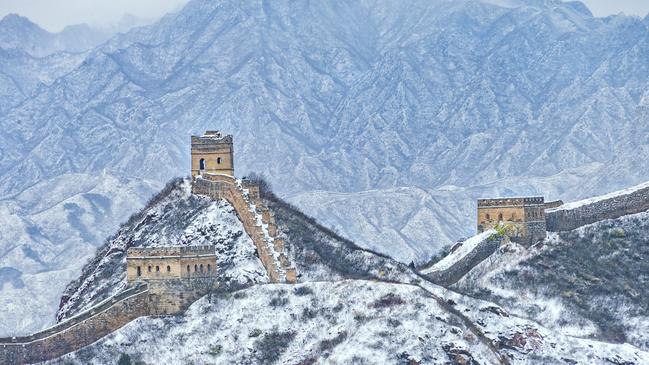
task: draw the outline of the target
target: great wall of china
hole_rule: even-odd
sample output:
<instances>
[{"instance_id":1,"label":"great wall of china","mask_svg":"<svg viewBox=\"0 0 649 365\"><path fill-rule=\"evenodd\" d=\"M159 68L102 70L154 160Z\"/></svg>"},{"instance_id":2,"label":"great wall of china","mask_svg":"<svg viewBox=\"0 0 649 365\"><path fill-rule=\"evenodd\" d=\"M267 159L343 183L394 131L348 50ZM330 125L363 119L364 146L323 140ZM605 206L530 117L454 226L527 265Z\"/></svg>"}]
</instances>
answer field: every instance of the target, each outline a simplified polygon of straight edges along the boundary
<instances>
[{"instance_id":1,"label":"great wall of china","mask_svg":"<svg viewBox=\"0 0 649 365\"><path fill-rule=\"evenodd\" d=\"M205 295L205 286L190 280L159 280L140 284L132 287L80 314L45 330L28 336L5 338L0 338L0 364L4 365L15 364L29 364L53 359L82 348L117 330L138 317L170 315L182 313L194 301Z\"/></svg>"},{"instance_id":2,"label":"great wall of china","mask_svg":"<svg viewBox=\"0 0 649 365\"><path fill-rule=\"evenodd\" d=\"M627 215L639 213L649 210L649 182L640 185L601 196L572 203L558 205L553 203L545 204L544 215L546 231L553 232L569 231L583 226L607 219L615 219ZM478 235L468 240L459 248L431 267L422 269L420 273L436 283L446 286L456 283L474 267L494 253L500 246L502 239L496 235L494 231L486 231L484 235ZM505 218L504 223L508 223Z\"/></svg>"},{"instance_id":3,"label":"great wall of china","mask_svg":"<svg viewBox=\"0 0 649 365\"><path fill-rule=\"evenodd\" d=\"M193 193L208 196L214 199L223 199L229 202L235 209L243 225L244 229L255 245L260 259L266 270L268 275L272 282L282 282L295 283L297 279L296 269L290 266L285 250L285 241L278 236L277 226L273 215L268 208L264 205L259 196L259 187L244 180L238 181L227 175L216 175L207 173L199 176L195 179L193 186Z\"/></svg>"},{"instance_id":4,"label":"great wall of china","mask_svg":"<svg viewBox=\"0 0 649 365\"><path fill-rule=\"evenodd\" d=\"M216 271L211 270L211 262L216 269L216 258L214 254L205 255L207 247L154 249L139 248L130 251L127 259L129 288L124 291L84 312L33 335L7 338L0 338L0 365L33 363L49 360L80 349L115 331L138 317L175 315L183 313L192 303L218 286ZM232 145L232 136L222 136L217 132L207 132L203 137L192 137L192 193L216 199L223 199L232 205L246 232L252 241L271 282L296 283L298 276L295 268L289 261L284 240L279 232L273 215L260 198L259 186L248 180L237 180L234 176ZM520 228L517 232L525 243L539 236L539 226L548 231L566 231L605 219L612 219L649 210L649 183L594 199L568 204L544 203L542 198L520 198L521 206L517 206L514 198L495 199L483 202L484 212L478 217L479 224L490 223L506 220L504 213ZM454 284L474 267L495 252L503 241L489 226L480 227L484 232L466 241L444 259L419 273L436 283L446 286ZM492 200L507 200L504 204ZM494 214L498 219L491 219L489 214Z\"/></svg>"},{"instance_id":5,"label":"great wall of china","mask_svg":"<svg viewBox=\"0 0 649 365\"><path fill-rule=\"evenodd\" d=\"M215 288L218 284L216 274L217 261L213 248L202 246L159 248L131 248L127 252L128 289L97 305L67 320L35 334L8 338L0 338L0 365L25 364L46 361L80 349L115 331L135 319L144 316L161 316L181 314L195 301ZM297 271L289 262L284 239L280 237L273 214L261 201L259 186L251 181L235 179L232 154L232 136L221 136L218 132L208 133L203 137L192 137L192 192L215 200L224 199L232 205L246 232L252 241L271 282L296 283ZM209 157L211 165L206 161Z\"/></svg>"}]
</instances>

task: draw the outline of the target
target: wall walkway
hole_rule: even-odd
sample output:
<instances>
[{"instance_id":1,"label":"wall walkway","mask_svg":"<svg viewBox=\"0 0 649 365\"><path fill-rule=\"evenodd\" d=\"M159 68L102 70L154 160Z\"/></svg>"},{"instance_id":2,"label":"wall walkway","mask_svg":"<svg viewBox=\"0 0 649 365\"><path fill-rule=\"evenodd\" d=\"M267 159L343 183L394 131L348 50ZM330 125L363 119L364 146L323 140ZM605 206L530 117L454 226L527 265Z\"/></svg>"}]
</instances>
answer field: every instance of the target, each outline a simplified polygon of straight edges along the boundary
<instances>
[{"instance_id":1,"label":"wall walkway","mask_svg":"<svg viewBox=\"0 0 649 365\"><path fill-rule=\"evenodd\" d=\"M233 206L244 227L244 229L255 245L259 257L266 270L271 282L282 282L295 283L297 279L296 269L291 265L285 252L285 241L278 236L277 226L273 215L259 197L258 186L244 186L232 177L224 175L213 175L207 174L194 180L192 189L195 194L206 195L213 199L225 199Z\"/></svg>"}]
</instances>

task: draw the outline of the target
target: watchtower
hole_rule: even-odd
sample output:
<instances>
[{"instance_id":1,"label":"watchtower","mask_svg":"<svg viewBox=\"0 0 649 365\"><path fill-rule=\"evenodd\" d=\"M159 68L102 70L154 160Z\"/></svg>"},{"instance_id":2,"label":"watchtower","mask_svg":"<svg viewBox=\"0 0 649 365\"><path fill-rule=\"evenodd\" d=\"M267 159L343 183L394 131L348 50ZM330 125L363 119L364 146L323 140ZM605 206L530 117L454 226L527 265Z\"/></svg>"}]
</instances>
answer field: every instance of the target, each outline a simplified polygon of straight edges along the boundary
<instances>
[{"instance_id":1,"label":"watchtower","mask_svg":"<svg viewBox=\"0 0 649 365\"><path fill-rule=\"evenodd\" d=\"M200 136L191 136L191 173L193 178L206 173L211 174L218 174L234 176L233 155L233 139L232 135L223 135L218 131L206 131L204 135Z\"/></svg>"},{"instance_id":2,"label":"watchtower","mask_svg":"<svg viewBox=\"0 0 649 365\"><path fill-rule=\"evenodd\" d=\"M159 280L184 279L216 277L216 254L213 246L180 246L173 247L129 248L127 251L127 281L130 283L140 280Z\"/></svg>"},{"instance_id":3,"label":"watchtower","mask_svg":"<svg viewBox=\"0 0 649 365\"><path fill-rule=\"evenodd\" d=\"M529 246L546 237L545 203L543 197L519 197L516 198L479 199L477 205L477 220L478 224L477 231L480 233L502 224L509 228L512 241L518 242Z\"/></svg>"}]
</instances>

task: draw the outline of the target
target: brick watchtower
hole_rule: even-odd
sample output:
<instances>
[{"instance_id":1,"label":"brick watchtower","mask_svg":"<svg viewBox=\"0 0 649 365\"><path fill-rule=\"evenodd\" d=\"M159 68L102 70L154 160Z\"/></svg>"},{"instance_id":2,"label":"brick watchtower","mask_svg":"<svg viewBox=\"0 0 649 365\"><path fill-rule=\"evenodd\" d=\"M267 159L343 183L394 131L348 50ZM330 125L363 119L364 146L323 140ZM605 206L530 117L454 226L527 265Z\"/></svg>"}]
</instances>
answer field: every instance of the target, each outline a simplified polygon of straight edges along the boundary
<instances>
[{"instance_id":1,"label":"brick watchtower","mask_svg":"<svg viewBox=\"0 0 649 365\"><path fill-rule=\"evenodd\" d=\"M204 135L200 136L191 136L191 170L192 178L205 173L234 176L233 155L233 139L232 135L223 135L218 131L206 131Z\"/></svg>"},{"instance_id":2,"label":"brick watchtower","mask_svg":"<svg viewBox=\"0 0 649 365\"><path fill-rule=\"evenodd\" d=\"M479 199L477 205L477 213L478 233L493 228L499 224L503 224L511 228L512 232L510 232L512 241L518 242L528 246L534 244L538 241L544 239L546 235L545 205L543 197L521 197L519 198L511 198Z\"/></svg>"}]
</instances>

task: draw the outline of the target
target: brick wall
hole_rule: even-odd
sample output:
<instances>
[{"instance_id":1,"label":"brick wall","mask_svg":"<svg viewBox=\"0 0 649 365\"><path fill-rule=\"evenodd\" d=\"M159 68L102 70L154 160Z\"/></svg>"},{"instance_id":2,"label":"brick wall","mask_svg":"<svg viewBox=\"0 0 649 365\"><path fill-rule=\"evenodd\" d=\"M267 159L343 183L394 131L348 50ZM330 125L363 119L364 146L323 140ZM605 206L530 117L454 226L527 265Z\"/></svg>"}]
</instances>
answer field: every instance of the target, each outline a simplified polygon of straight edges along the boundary
<instances>
[{"instance_id":1,"label":"brick wall","mask_svg":"<svg viewBox=\"0 0 649 365\"><path fill-rule=\"evenodd\" d=\"M431 272L424 275L437 284L444 286L452 285L458 281L472 269L477 265L490 256L499 248L502 242L502 238L490 238L488 237L477 244L473 250L460 259L453 265L446 269Z\"/></svg>"},{"instance_id":2,"label":"brick wall","mask_svg":"<svg viewBox=\"0 0 649 365\"><path fill-rule=\"evenodd\" d=\"M567 204L555 209L550 209L546 211L547 230L556 232L572 230L585 225L608 219L614 219L626 215L638 213L649 210L649 186L643 185L643 186L612 194L607 198L606 196L601 199L585 204Z\"/></svg>"},{"instance_id":3,"label":"brick wall","mask_svg":"<svg viewBox=\"0 0 649 365\"><path fill-rule=\"evenodd\" d=\"M193 302L214 288L215 282L211 280L192 279L194 280L173 280L153 282L130 289L93 308L51 328L30 336L0 339L0 365L35 363L52 359L77 350L94 342L120 328L136 318L146 316L171 315L181 313Z\"/></svg>"}]
</instances>

